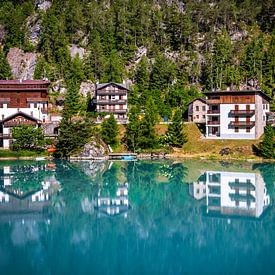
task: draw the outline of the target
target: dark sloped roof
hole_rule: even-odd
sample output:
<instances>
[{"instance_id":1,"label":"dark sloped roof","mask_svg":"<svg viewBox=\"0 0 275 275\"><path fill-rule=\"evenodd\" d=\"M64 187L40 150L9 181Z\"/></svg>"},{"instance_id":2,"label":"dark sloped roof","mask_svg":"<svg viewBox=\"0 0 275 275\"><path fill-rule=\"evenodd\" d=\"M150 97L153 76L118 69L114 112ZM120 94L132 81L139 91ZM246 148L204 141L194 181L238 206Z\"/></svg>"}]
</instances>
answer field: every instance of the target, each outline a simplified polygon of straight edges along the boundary
<instances>
[{"instance_id":1,"label":"dark sloped roof","mask_svg":"<svg viewBox=\"0 0 275 275\"><path fill-rule=\"evenodd\" d=\"M128 90L124 84L120 83L108 82L110 83L103 83L97 84L97 90L99 90L107 86L112 85L118 86L120 88Z\"/></svg>"},{"instance_id":2,"label":"dark sloped roof","mask_svg":"<svg viewBox=\"0 0 275 275\"><path fill-rule=\"evenodd\" d=\"M206 98L200 97L198 98L193 99L190 103L189 101L188 105L189 105L195 101L198 100L204 103L206 103Z\"/></svg>"},{"instance_id":3,"label":"dark sloped roof","mask_svg":"<svg viewBox=\"0 0 275 275\"><path fill-rule=\"evenodd\" d=\"M30 120L34 121L38 123L39 123L41 122L37 119L23 112L20 111L14 114L9 116L2 120L2 122L5 122L10 120L14 118L14 117L21 116L22 116Z\"/></svg>"}]
</instances>

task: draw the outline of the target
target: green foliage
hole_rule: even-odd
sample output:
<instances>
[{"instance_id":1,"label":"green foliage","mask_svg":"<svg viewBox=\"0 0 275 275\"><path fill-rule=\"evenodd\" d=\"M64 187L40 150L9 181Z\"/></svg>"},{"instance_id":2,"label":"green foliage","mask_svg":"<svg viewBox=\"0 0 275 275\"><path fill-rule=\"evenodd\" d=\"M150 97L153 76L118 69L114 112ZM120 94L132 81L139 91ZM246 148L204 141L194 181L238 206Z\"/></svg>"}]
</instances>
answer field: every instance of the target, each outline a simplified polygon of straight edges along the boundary
<instances>
[{"instance_id":1,"label":"green foliage","mask_svg":"<svg viewBox=\"0 0 275 275\"><path fill-rule=\"evenodd\" d=\"M94 132L93 129L94 124L88 119L76 119L78 120L70 119L66 118L68 117L63 117L60 126L60 131L57 142L56 148L57 150L55 156L61 158L67 158L75 153L79 152L90 139L93 135Z\"/></svg>"},{"instance_id":2,"label":"green foliage","mask_svg":"<svg viewBox=\"0 0 275 275\"><path fill-rule=\"evenodd\" d=\"M266 126L263 140L260 145L259 147L260 155L264 157L265 158L271 159L275 159L275 128L270 125Z\"/></svg>"},{"instance_id":3,"label":"green foliage","mask_svg":"<svg viewBox=\"0 0 275 275\"><path fill-rule=\"evenodd\" d=\"M126 126L126 130L124 138L124 140L128 149L134 152L140 147L139 144L141 132L140 130L139 111L137 108L138 107L134 107L130 110L129 115L129 122Z\"/></svg>"},{"instance_id":4,"label":"green foliage","mask_svg":"<svg viewBox=\"0 0 275 275\"><path fill-rule=\"evenodd\" d=\"M7 61L6 57L2 48L0 46L0 79L11 79L12 77L11 69Z\"/></svg>"},{"instance_id":5,"label":"green foliage","mask_svg":"<svg viewBox=\"0 0 275 275\"><path fill-rule=\"evenodd\" d=\"M110 114L110 117L101 124L101 137L102 139L105 143L110 145L113 146L117 145L118 141L117 138L119 131L118 132L118 127L116 119L114 118L114 114Z\"/></svg>"},{"instance_id":6,"label":"green foliage","mask_svg":"<svg viewBox=\"0 0 275 275\"><path fill-rule=\"evenodd\" d=\"M47 142L41 128L30 125L18 125L20 126L13 127L12 130L12 136L13 140L12 147L13 150L39 150L43 149Z\"/></svg>"},{"instance_id":7,"label":"green foliage","mask_svg":"<svg viewBox=\"0 0 275 275\"><path fill-rule=\"evenodd\" d=\"M183 144L187 142L187 138L184 132L183 133L183 128L184 126L182 120L182 113L180 109L176 109L175 113L172 118L172 122L168 127L168 131L166 134L166 140L168 145L170 145L174 147L182 147Z\"/></svg>"}]
</instances>

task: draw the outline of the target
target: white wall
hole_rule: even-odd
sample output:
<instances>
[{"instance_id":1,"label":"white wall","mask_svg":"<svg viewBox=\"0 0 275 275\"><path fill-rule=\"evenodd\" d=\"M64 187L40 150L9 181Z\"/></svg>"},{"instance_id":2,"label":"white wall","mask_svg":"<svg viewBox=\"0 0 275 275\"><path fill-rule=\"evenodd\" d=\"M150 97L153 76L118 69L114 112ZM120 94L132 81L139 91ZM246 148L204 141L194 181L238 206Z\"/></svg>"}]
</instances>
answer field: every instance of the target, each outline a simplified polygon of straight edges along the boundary
<instances>
[{"instance_id":1,"label":"white wall","mask_svg":"<svg viewBox=\"0 0 275 275\"><path fill-rule=\"evenodd\" d=\"M246 110L246 104L220 104L220 138L229 139L255 139L255 126L250 128L250 133L246 133L246 127L239 127L239 132L235 132L234 127L230 128L229 125L230 121L234 122L235 120L234 116L229 116L231 110L234 110L235 106L235 105L239 105L239 110ZM239 116L239 121L246 121L246 117L244 116ZM250 110L255 110L255 104L249 104L250 105ZM250 121L255 121L255 115L251 116L250 117Z\"/></svg>"}]
</instances>

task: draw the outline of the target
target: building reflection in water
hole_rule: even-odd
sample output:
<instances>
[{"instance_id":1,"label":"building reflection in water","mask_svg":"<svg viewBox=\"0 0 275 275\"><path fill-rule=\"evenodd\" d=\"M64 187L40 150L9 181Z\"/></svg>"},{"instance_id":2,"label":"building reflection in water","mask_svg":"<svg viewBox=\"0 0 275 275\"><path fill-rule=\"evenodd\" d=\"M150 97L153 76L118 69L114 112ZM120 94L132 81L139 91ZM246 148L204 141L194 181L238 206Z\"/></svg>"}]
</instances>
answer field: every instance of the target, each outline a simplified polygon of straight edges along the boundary
<instances>
[{"instance_id":1,"label":"building reflection in water","mask_svg":"<svg viewBox=\"0 0 275 275\"><path fill-rule=\"evenodd\" d=\"M128 183L124 183L123 185L118 185L115 192L115 195L112 196L108 191L108 194L104 194L101 188L98 192L98 195L96 199L96 208L97 208L99 212L99 216L103 215L112 216L118 215L122 215L127 218L127 212L130 208L128 197Z\"/></svg>"},{"instance_id":2,"label":"building reflection in water","mask_svg":"<svg viewBox=\"0 0 275 275\"><path fill-rule=\"evenodd\" d=\"M29 214L42 213L51 204L50 201L51 196L60 190L60 185L52 171L53 167L44 165L37 166L35 165L28 165L26 166L8 166L0 167L0 212L1 216L6 215L10 216L11 215L17 216L23 218L22 214L26 214L25 219Z\"/></svg>"},{"instance_id":3,"label":"building reflection in water","mask_svg":"<svg viewBox=\"0 0 275 275\"><path fill-rule=\"evenodd\" d=\"M207 171L202 175L197 179L199 180L189 185L189 194L197 200L206 199L206 214L216 214L238 216L243 216L259 218L270 203L270 197L267 193L266 185L261 174L255 173L232 172L218 171Z\"/></svg>"}]
</instances>

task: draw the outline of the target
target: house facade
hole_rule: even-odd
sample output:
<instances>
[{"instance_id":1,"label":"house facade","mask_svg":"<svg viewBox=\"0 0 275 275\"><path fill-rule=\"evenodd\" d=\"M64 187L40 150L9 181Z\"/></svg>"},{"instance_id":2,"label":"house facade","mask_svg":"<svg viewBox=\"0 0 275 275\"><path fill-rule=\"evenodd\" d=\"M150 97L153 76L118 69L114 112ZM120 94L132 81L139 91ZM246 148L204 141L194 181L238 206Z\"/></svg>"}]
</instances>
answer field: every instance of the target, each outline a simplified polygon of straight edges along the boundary
<instances>
[{"instance_id":1,"label":"house facade","mask_svg":"<svg viewBox=\"0 0 275 275\"><path fill-rule=\"evenodd\" d=\"M44 122L48 121L48 88L51 82L40 80L0 80L0 148L9 149L12 141L11 137L12 127L22 124L36 125L39 126Z\"/></svg>"},{"instance_id":2,"label":"house facade","mask_svg":"<svg viewBox=\"0 0 275 275\"><path fill-rule=\"evenodd\" d=\"M188 104L188 120L189 122L200 123L205 123L206 121L206 106L207 108L206 99L204 98L196 98Z\"/></svg>"},{"instance_id":3,"label":"house facade","mask_svg":"<svg viewBox=\"0 0 275 275\"><path fill-rule=\"evenodd\" d=\"M118 122L123 124L128 122L127 121L127 96L128 90L123 84L115 83L104 83L100 84L97 84L96 91L96 111L99 113L104 113L108 115L109 114L113 113L115 118ZM97 122L101 122L100 118Z\"/></svg>"},{"instance_id":4,"label":"house facade","mask_svg":"<svg viewBox=\"0 0 275 275\"><path fill-rule=\"evenodd\" d=\"M231 91L209 92L203 93L207 96L206 129L206 138L235 139L258 139L264 132L264 127L266 126L267 114L269 111L269 104L270 98L261 91Z\"/></svg>"}]
</instances>

